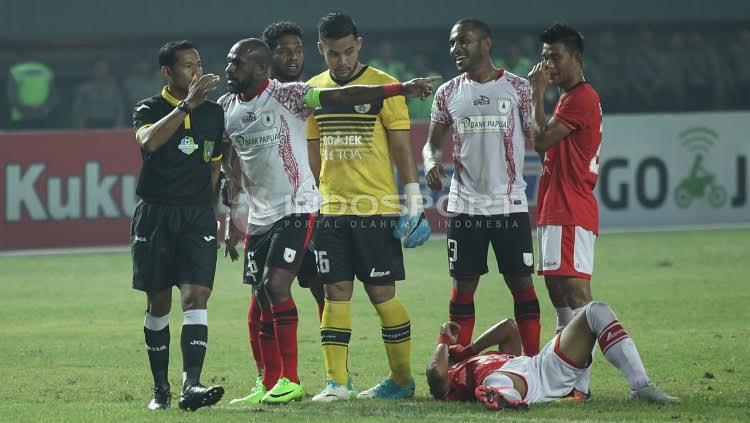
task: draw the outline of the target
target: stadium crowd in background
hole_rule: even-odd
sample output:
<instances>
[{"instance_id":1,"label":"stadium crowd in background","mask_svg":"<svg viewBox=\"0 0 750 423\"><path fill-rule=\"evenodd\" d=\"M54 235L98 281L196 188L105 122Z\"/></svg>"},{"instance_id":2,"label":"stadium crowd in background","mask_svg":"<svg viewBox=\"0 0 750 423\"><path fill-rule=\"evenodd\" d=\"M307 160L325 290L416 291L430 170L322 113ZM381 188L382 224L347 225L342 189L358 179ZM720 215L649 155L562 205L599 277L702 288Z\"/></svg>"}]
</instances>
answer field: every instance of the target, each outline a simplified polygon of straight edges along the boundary
<instances>
[{"instance_id":1,"label":"stadium crowd in background","mask_svg":"<svg viewBox=\"0 0 750 423\"><path fill-rule=\"evenodd\" d=\"M745 53L750 46L750 28L740 26L675 28L671 26L643 26L638 27L592 28L583 27L582 32L588 41L584 69L587 78L599 91L605 113L626 113L742 109L750 109L750 96L744 95L750 85L750 60ZM0 130L87 127L91 125L123 126L133 104L157 82L158 64L153 61L153 53L143 45L160 44L160 39L152 43L83 45L48 49L40 47L27 48L0 57L0 76L5 82L0 88L5 90L0 97ZM377 68L381 68L400 80L407 80L414 75L442 74L448 80L457 73L446 63L443 45L447 40L442 27L416 34L378 33L367 37L372 48L366 57ZM524 77L539 57L540 46L535 36L540 28L491 28L500 42L493 51L494 65ZM206 71L223 75L223 49L234 41L231 37L214 36L205 40L197 40L205 53ZM110 63L109 78L117 87L109 83L101 98L93 98L87 83L92 79L91 65L101 58ZM107 113L94 112L89 123L74 119L70 111L74 104L92 112L101 101ZM322 61L308 45L309 58L303 79L307 79L325 67ZM429 110L419 102L410 102L410 112L414 120L429 120ZM19 101L30 101L28 117L21 118L18 111ZM552 107L558 98L555 90L549 89L546 95L547 106ZM22 63L35 63L35 69L19 67ZM48 112L59 107L62 114ZM121 93L115 100L108 93ZM97 74L107 65L97 65ZM46 94L48 85L56 87Z\"/></svg>"}]
</instances>

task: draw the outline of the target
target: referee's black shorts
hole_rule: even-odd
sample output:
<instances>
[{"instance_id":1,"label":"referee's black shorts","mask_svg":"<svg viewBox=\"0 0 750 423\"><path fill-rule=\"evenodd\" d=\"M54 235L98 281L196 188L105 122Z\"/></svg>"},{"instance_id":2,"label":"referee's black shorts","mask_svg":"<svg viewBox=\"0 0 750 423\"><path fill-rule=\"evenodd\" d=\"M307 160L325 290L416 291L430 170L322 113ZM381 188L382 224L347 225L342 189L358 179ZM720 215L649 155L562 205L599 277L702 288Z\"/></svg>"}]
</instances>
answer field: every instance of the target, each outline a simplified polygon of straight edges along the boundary
<instances>
[{"instance_id":1,"label":"referee's black shorts","mask_svg":"<svg viewBox=\"0 0 750 423\"><path fill-rule=\"evenodd\" d=\"M176 285L187 284L194 284L212 288L215 274L217 255L217 225L212 209L207 206L168 206L151 204L141 201L136 207L131 226L131 247L133 267L133 288L147 292L158 292Z\"/></svg>"}]
</instances>

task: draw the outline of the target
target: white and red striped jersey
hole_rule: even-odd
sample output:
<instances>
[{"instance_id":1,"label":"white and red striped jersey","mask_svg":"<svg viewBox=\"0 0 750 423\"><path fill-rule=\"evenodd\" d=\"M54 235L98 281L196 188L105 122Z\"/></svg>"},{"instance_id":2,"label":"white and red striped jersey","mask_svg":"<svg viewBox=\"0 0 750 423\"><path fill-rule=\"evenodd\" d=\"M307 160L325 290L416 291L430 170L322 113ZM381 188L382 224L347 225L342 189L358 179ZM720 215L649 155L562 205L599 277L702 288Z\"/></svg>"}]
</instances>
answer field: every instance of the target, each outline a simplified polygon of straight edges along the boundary
<instances>
[{"instance_id":1,"label":"white and red striped jersey","mask_svg":"<svg viewBox=\"0 0 750 423\"><path fill-rule=\"evenodd\" d=\"M435 95L431 120L437 123L451 126L454 144L453 149L454 172L451 183L447 211L477 215L488 215L527 212L526 183L523 178L525 146L531 143L531 95L528 81L501 69L495 79L482 83L470 80L467 74L463 74L441 85Z\"/></svg>"},{"instance_id":2,"label":"white and red striped jersey","mask_svg":"<svg viewBox=\"0 0 750 423\"><path fill-rule=\"evenodd\" d=\"M305 131L307 117L314 111L305 105L304 96L312 87L303 83L282 83L276 80L268 80L253 97L247 98L238 94L226 94L218 100L225 110L225 124L226 132L241 161L244 180L244 187L248 194L249 204L249 219L254 227L272 224L287 215L295 213L311 213L319 210L320 195L309 165Z\"/></svg>"}]
</instances>

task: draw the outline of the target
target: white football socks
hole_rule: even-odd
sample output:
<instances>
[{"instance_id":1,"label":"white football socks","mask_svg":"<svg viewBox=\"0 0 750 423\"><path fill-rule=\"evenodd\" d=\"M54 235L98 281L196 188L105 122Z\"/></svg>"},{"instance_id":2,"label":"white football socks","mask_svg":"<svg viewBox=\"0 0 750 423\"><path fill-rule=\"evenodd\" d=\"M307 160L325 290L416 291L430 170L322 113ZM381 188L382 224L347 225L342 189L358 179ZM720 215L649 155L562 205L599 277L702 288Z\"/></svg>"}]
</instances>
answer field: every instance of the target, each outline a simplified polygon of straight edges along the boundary
<instances>
[{"instance_id":1,"label":"white football socks","mask_svg":"<svg viewBox=\"0 0 750 423\"><path fill-rule=\"evenodd\" d=\"M610 306L604 302L594 301L585 306L586 319L593 333L597 336L599 345L606 359L624 374L630 384L630 388L635 390L644 386L649 382L647 374L635 344L620 324Z\"/></svg>"}]
</instances>

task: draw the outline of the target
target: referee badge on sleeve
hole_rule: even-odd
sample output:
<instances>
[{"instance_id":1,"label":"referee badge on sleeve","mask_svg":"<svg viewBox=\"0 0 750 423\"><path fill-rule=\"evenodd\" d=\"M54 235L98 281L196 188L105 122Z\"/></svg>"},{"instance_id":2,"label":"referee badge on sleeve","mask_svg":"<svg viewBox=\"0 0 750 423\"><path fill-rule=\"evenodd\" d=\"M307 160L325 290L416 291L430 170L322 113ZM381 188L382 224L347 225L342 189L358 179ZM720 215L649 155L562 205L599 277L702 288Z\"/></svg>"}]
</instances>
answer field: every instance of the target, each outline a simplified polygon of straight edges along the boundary
<instances>
[{"instance_id":1,"label":"referee badge on sleeve","mask_svg":"<svg viewBox=\"0 0 750 423\"><path fill-rule=\"evenodd\" d=\"M186 136L181 139L179 144L178 149L185 154L188 155L192 154L198 147L195 143L192 137Z\"/></svg>"},{"instance_id":2,"label":"referee badge on sleeve","mask_svg":"<svg viewBox=\"0 0 750 423\"><path fill-rule=\"evenodd\" d=\"M204 139L203 158L206 163L210 162L215 148L215 142L212 140L208 139Z\"/></svg>"}]
</instances>

